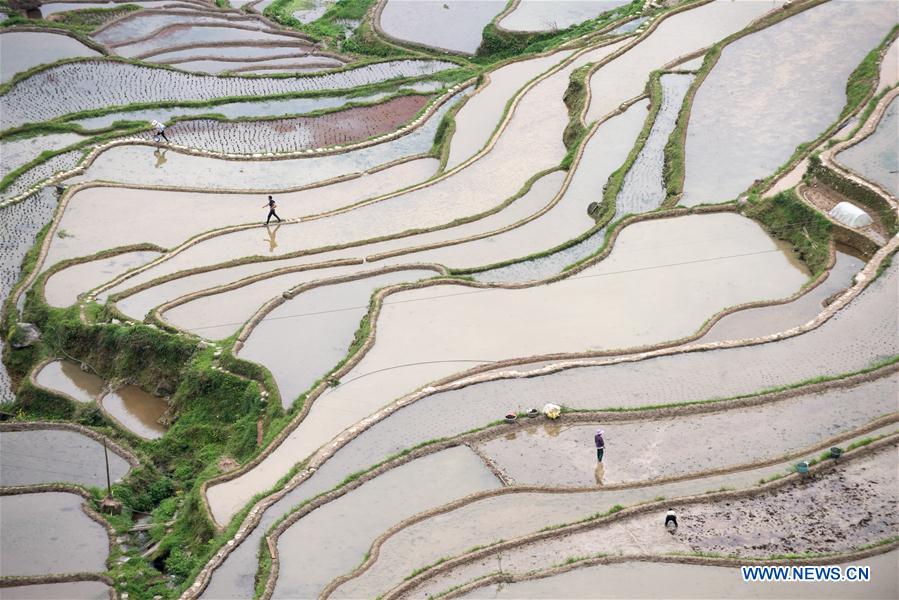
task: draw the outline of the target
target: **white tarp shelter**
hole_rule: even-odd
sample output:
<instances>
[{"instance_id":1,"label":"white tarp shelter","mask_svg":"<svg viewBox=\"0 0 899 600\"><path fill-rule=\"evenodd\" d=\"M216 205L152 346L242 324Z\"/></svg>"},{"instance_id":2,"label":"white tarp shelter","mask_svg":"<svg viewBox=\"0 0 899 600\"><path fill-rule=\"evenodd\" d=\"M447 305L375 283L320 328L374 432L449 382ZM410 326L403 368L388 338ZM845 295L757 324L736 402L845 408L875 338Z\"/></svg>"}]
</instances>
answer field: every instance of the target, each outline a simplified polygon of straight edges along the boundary
<instances>
[{"instance_id":1,"label":"white tarp shelter","mask_svg":"<svg viewBox=\"0 0 899 600\"><path fill-rule=\"evenodd\" d=\"M853 204L846 202L839 202L828 214L838 221L850 227L857 228L864 227L871 224L872 220L870 216L863 210Z\"/></svg>"}]
</instances>

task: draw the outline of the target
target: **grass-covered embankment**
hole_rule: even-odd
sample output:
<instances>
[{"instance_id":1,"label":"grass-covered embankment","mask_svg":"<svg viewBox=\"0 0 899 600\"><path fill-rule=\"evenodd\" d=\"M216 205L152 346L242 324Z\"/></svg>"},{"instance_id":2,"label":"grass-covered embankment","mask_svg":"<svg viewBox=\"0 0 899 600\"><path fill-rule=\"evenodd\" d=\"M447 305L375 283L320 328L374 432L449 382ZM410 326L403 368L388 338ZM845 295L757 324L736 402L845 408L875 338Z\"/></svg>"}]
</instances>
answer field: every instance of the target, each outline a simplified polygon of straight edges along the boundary
<instances>
[{"instance_id":1,"label":"grass-covered embankment","mask_svg":"<svg viewBox=\"0 0 899 600\"><path fill-rule=\"evenodd\" d=\"M756 196L751 197L744 209L745 215L762 223L773 237L791 243L800 260L807 265L814 280L829 264L829 248L832 226L829 220L816 210L801 201L793 190L787 190L770 198L760 199Z\"/></svg>"},{"instance_id":2,"label":"grass-covered embankment","mask_svg":"<svg viewBox=\"0 0 899 600\"><path fill-rule=\"evenodd\" d=\"M181 584L207 560L212 551L226 541L209 520L199 494L202 482L218 474L218 460L225 455L243 464L257 454L257 421L267 430L283 413L279 402L267 402L257 382L217 367L216 347L200 343L192 336L169 333L145 324L114 322L104 307L92 304L82 307L59 309L48 306L40 293L48 274L43 274L28 293L21 320L36 324L41 331L40 342L28 348L14 350L7 344L2 357L17 387L17 400L9 409L17 420L62 420L86 426L134 450L142 463L112 489L115 497L124 504L124 514L107 519L120 535L130 528L137 513L153 513L150 533L152 548L145 559L138 548L114 547L108 564L119 593L126 592L133 598L172 597L176 592L167 583ZM32 384L27 374L44 360L60 358L78 361L112 384L131 383L169 400L171 423L166 435L155 441L142 440L109 420L95 403L79 404ZM1 330L5 342L18 335L13 299L7 299ZM46 227L26 257L23 272L26 277L35 267L39 248L50 227ZM127 556L125 564L117 559Z\"/></svg>"}]
</instances>

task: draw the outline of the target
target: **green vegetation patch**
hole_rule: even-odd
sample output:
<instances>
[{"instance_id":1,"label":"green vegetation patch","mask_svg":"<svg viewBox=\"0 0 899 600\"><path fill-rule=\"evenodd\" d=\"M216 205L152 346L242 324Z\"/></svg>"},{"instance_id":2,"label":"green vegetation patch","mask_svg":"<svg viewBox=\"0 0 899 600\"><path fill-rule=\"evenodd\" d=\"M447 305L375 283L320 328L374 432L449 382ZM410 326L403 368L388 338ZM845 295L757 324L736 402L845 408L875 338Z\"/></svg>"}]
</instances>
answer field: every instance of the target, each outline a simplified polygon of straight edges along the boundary
<instances>
[{"instance_id":1,"label":"green vegetation patch","mask_svg":"<svg viewBox=\"0 0 899 600\"><path fill-rule=\"evenodd\" d=\"M494 23L489 24L483 29L481 45L472 61L478 64L491 64L508 58L525 55L538 54L606 27L619 20L627 19L642 12L644 4L642 0L633 0L630 4L602 14L595 18L571 26L562 30L541 32L514 32L501 29Z\"/></svg>"},{"instance_id":2,"label":"green vegetation patch","mask_svg":"<svg viewBox=\"0 0 899 600\"><path fill-rule=\"evenodd\" d=\"M827 267L829 260L829 248L832 225L826 217L800 200L793 190L787 190L773 197L760 200L756 197L751 197L744 210L745 215L762 223L773 236L792 244L799 257L809 268L814 279Z\"/></svg>"},{"instance_id":3,"label":"green vegetation patch","mask_svg":"<svg viewBox=\"0 0 899 600\"><path fill-rule=\"evenodd\" d=\"M85 33L89 33L111 21L127 14L142 9L138 4L124 4L109 8L91 8L65 11L53 14L48 23L58 23Z\"/></svg>"},{"instance_id":4,"label":"green vegetation patch","mask_svg":"<svg viewBox=\"0 0 899 600\"><path fill-rule=\"evenodd\" d=\"M370 25L365 19L367 13L377 0L340 0L329 6L324 15L311 23L302 23L292 15L297 11L310 8L312 0L276 0L263 11L265 15L280 24L303 32L315 39L324 43L327 48L360 55L385 57L409 54L409 52L381 41L374 33ZM353 22L364 21L353 32L351 36L347 37L348 27L343 22Z\"/></svg>"}]
</instances>

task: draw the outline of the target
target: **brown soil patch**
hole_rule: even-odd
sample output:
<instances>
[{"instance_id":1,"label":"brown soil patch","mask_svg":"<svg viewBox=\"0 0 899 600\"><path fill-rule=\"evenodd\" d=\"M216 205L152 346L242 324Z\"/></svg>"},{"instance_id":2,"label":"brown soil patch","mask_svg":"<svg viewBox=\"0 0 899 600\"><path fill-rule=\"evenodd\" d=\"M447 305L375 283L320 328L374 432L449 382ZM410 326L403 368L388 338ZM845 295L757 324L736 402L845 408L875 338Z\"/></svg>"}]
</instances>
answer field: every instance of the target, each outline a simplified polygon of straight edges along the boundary
<instances>
[{"instance_id":1,"label":"brown soil patch","mask_svg":"<svg viewBox=\"0 0 899 600\"><path fill-rule=\"evenodd\" d=\"M814 181L811 185L805 186L803 195L805 199L827 214L840 202L848 202L864 211L872 218L872 222L869 226L861 228L853 228L876 239L880 245L885 243L889 236L878 214L865 205L855 202L842 194L818 181Z\"/></svg>"},{"instance_id":2,"label":"brown soil patch","mask_svg":"<svg viewBox=\"0 0 899 600\"><path fill-rule=\"evenodd\" d=\"M681 525L676 536L696 551L755 556L790 553L817 552L843 552L896 535L899 528L899 502L896 448L892 447L873 455L854 462L818 477L776 490L768 494L719 503L694 505L686 508L680 516Z\"/></svg>"}]
</instances>

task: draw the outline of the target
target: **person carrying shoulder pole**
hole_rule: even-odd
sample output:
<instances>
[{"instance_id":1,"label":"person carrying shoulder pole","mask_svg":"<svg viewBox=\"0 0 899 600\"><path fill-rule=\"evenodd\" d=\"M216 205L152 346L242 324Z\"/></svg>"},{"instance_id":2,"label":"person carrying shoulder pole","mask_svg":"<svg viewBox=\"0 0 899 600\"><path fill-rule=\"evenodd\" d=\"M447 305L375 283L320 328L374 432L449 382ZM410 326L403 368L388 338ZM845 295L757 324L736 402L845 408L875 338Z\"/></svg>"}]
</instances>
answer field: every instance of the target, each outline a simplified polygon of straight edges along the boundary
<instances>
[{"instance_id":1,"label":"person carrying shoulder pole","mask_svg":"<svg viewBox=\"0 0 899 600\"><path fill-rule=\"evenodd\" d=\"M280 217L276 213L276 204L271 195L269 195L267 204L262 207L268 206L269 210L268 216L266 221L266 225L269 225L270 219L274 216L280 224L281 220Z\"/></svg>"},{"instance_id":2,"label":"person carrying shoulder pole","mask_svg":"<svg viewBox=\"0 0 899 600\"><path fill-rule=\"evenodd\" d=\"M155 132L154 139L158 142L161 136L167 143L171 143L170 142L165 133L166 128L164 124L156 120L151 121Z\"/></svg>"},{"instance_id":3,"label":"person carrying shoulder pole","mask_svg":"<svg viewBox=\"0 0 899 600\"><path fill-rule=\"evenodd\" d=\"M599 463L603 462L604 450L604 441L603 437L604 431L601 429L597 429L596 433L594 438L597 452L597 458Z\"/></svg>"}]
</instances>

